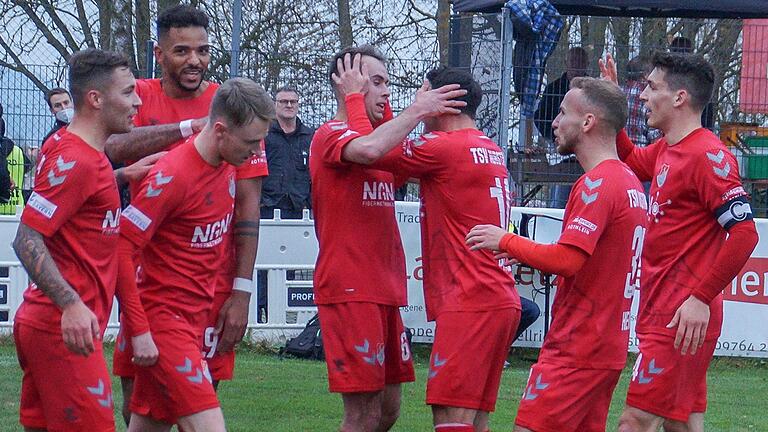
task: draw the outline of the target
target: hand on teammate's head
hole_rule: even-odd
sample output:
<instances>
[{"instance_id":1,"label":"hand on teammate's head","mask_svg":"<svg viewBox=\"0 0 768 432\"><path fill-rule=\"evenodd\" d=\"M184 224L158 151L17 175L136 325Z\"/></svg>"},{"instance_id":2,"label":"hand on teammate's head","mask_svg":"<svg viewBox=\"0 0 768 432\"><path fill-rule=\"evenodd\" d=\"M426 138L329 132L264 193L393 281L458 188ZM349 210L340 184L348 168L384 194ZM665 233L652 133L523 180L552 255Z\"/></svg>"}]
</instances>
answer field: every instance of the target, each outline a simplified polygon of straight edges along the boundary
<instances>
[{"instance_id":1,"label":"hand on teammate's head","mask_svg":"<svg viewBox=\"0 0 768 432\"><path fill-rule=\"evenodd\" d=\"M426 79L421 88L417 91L415 100L409 108L415 109L422 118L433 117L448 114L461 114L460 108L466 106L466 102L454 99L467 94L466 90L460 88L460 84L449 84L436 89L431 89L429 83Z\"/></svg>"}]
</instances>

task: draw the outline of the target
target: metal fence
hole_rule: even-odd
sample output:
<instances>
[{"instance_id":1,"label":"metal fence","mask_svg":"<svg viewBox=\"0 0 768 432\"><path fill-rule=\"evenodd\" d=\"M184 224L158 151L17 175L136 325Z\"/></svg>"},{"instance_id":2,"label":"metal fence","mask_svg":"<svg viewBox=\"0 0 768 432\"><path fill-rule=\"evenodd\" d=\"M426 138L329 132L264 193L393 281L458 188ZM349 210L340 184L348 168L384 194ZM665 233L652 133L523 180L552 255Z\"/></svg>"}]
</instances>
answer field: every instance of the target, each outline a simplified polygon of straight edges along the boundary
<instances>
[{"instance_id":1,"label":"metal fence","mask_svg":"<svg viewBox=\"0 0 768 432\"><path fill-rule=\"evenodd\" d=\"M737 156L745 184L753 196L754 208L763 217L768 209L768 146L748 137L767 135L766 118L768 95L765 72L768 61L768 46L761 42L768 29L736 20L707 20L640 18L565 17L565 26L545 69L545 75L540 87L538 108L532 116L524 118L521 113L521 100L529 94L519 85L529 66L518 61L502 72L502 59L505 52L501 14L453 15L451 22L449 61L452 65L468 68L481 84L485 96L477 117L478 127L491 137L509 146L509 166L512 179L517 183L516 205L560 207L564 205L570 185L582 173L575 160L558 158L551 140L551 124L564 91L556 86L570 79L566 66L569 52L578 52L584 62L573 61L577 74L598 76L597 59L605 52L611 52L617 58L621 84L628 87L628 65L630 60L648 55L655 50L680 49L703 53L712 63L719 75L715 95L705 111L704 124L721 136ZM277 56L253 50L240 51L239 74L255 79L273 94L282 85L292 85L302 93L300 115L305 124L316 127L334 115L336 103L328 82L327 71L331 53L321 51ZM20 73L0 67L0 98L5 108L8 136L30 155L54 122L38 86ZM390 52L391 102L396 113L408 106L426 71L437 65L437 59L402 59ZM66 86L64 62L50 65L28 65L39 81L49 87ZM226 63L229 53L225 47L217 47L210 74L211 80L222 81L228 77L229 69ZM514 61L525 37L514 31L516 39L507 41ZM411 187L408 199L416 199L417 191ZM504 107L507 98L510 106L500 117L500 107ZM630 128L630 135L638 141L638 131Z\"/></svg>"},{"instance_id":2,"label":"metal fence","mask_svg":"<svg viewBox=\"0 0 768 432\"><path fill-rule=\"evenodd\" d=\"M494 94L509 95L508 126L509 165L511 177L517 182L516 205L564 207L571 185L583 172L576 160L559 158L553 145L551 125L571 78L578 75L599 76L597 61L605 52L610 52L617 60L620 82L627 93L634 87L632 99L644 85L644 77L627 73L630 60L636 59L631 66L649 58L655 50L672 50L701 53L712 63L717 73L715 92L703 115L703 124L720 136L736 155L745 185L753 196L754 205L759 215L765 216L768 209L768 142L749 137L768 135L765 115L768 111L768 80L764 72L768 61L767 28L756 22L736 20L586 17L582 16L565 16L565 25L546 66L543 80L538 90L538 104L532 116L524 117L521 113L521 101L529 95L520 82L531 70L529 65L518 61L526 44L526 36L517 30L508 42L513 53L511 67L502 71L503 32L501 14L455 15L452 20L451 61L456 66L468 67L483 84L491 102L500 103ZM645 136L656 138L661 133L648 130L641 109L631 110L628 133L640 146ZM497 112L487 110L478 121L492 137L499 131L493 128L502 123ZM509 90L498 91L503 74L513 77ZM493 71L495 79L485 78L486 71Z\"/></svg>"}]
</instances>

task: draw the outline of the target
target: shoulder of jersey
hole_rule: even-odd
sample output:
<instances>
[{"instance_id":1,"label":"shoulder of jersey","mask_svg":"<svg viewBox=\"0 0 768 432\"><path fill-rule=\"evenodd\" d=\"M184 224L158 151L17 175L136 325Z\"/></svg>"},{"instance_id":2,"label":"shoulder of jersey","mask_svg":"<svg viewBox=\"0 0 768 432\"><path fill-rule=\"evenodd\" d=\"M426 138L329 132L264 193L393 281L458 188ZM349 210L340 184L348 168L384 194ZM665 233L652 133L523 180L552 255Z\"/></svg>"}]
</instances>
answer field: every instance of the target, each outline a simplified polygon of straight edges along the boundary
<instances>
[{"instance_id":1,"label":"shoulder of jersey","mask_svg":"<svg viewBox=\"0 0 768 432\"><path fill-rule=\"evenodd\" d=\"M349 128L348 124L342 121L334 120L332 120L325 123L320 127L322 128L326 128L331 130L332 131L338 131L345 130Z\"/></svg>"},{"instance_id":2,"label":"shoulder of jersey","mask_svg":"<svg viewBox=\"0 0 768 432\"><path fill-rule=\"evenodd\" d=\"M418 147L430 142L435 141L445 134L444 133L438 132L429 132L422 135L412 140L412 144L414 147Z\"/></svg>"}]
</instances>

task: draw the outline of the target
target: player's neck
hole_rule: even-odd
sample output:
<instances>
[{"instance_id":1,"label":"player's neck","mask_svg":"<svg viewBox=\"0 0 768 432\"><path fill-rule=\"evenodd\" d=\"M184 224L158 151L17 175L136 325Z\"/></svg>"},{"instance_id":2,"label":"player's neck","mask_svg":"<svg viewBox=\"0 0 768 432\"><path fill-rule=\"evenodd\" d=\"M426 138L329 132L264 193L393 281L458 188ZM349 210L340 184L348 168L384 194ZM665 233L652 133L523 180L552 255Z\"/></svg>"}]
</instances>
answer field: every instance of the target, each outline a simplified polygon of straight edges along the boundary
<instances>
[{"instance_id":1,"label":"player's neck","mask_svg":"<svg viewBox=\"0 0 768 432\"><path fill-rule=\"evenodd\" d=\"M76 113L71 122L67 127L67 131L77 136L90 146L100 152L104 151L106 141L110 134L104 125L97 117L84 113Z\"/></svg>"},{"instance_id":2,"label":"player's neck","mask_svg":"<svg viewBox=\"0 0 768 432\"><path fill-rule=\"evenodd\" d=\"M222 158L218 151L216 143L216 138L213 129L207 124L194 140L194 145L203 160L207 163L213 166L219 166L222 162Z\"/></svg>"},{"instance_id":3,"label":"player's neck","mask_svg":"<svg viewBox=\"0 0 768 432\"><path fill-rule=\"evenodd\" d=\"M448 132L465 129L476 129L476 124L474 120L467 115L460 114L458 115L444 115L439 118L439 130L441 131Z\"/></svg>"},{"instance_id":4,"label":"player's neck","mask_svg":"<svg viewBox=\"0 0 768 432\"><path fill-rule=\"evenodd\" d=\"M165 76L160 78L161 87L166 96L173 99L193 99L203 94L209 85L209 82L204 80L196 90L192 91L187 90L180 87Z\"/></svg>"},{"instance_id":5,"label":"player's neck","mask_svg":"<svg viewBox=\"0 0 768 432\"><path fill-rule=\"evenodd\" d=\"M575 154L579 163L585 172L588 172L604 161L614 159L619 160L615 144L615 138L607 137L601 137L587 138L574 149Z\"/></svg>"},{"instance_id":6,"label":"player's neck","mask_svg":"<svg viewBox=\"0 0 768 432\"><path fill-rule=\"evenodd\" d=\"M694 131L702 127L701 120L701 113L688 115L670 122L671 124L668 128L662 129L662 131L669 146L677 144Z\"/></svg>"}]
</instances>

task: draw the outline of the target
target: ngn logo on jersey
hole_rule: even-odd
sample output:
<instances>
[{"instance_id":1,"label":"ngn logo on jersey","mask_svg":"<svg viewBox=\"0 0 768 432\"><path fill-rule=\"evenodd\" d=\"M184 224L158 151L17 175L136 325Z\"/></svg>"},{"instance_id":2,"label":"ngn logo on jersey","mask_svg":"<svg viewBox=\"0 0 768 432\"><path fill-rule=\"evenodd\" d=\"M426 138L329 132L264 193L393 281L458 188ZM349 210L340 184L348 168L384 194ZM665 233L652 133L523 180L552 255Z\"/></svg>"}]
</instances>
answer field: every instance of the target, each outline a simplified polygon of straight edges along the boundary
<instances>
[{"instance_id":1,"label":"ngn logo on jersey","mask_svg":"<svg viewBox=\"0 0 768 432\"><path fill-rule=\"evenodd\" d=\"M211 223L207 223L205 227L195 226L190 246L193 248L211 248L221 243L225 234L227 233L232 219L232 213L228 213L223 219Z\"/></svg>"}]
</instances>

